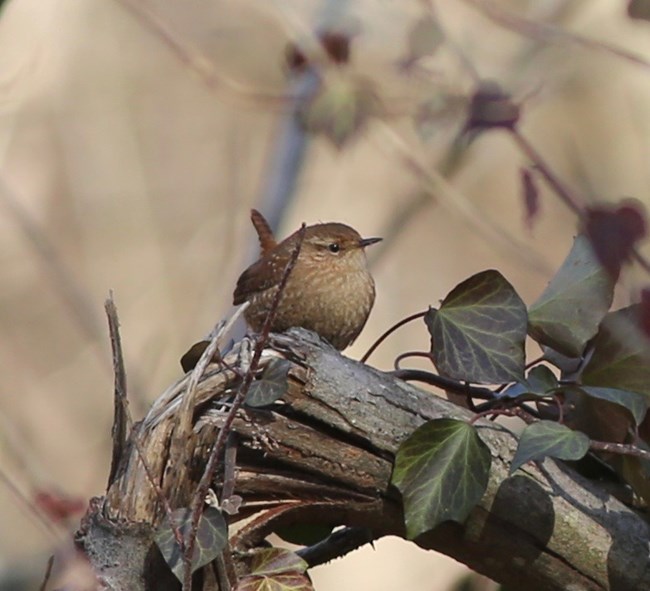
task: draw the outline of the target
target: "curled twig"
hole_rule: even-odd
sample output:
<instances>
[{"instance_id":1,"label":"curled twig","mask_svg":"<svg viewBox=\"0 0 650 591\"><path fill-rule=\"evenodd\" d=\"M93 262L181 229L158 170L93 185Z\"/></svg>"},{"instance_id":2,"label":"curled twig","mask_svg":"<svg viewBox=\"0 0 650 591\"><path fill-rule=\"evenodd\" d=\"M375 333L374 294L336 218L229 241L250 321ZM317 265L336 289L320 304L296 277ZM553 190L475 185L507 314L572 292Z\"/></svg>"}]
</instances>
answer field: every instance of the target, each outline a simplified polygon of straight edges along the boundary
<instances>
[{"instance_id":1,"label":"curled twig","mask_svg":"<svg viewBox=\"0 0 650 591\"><path fill-rule=\"evenodd\" d=\"M381 335L363 356L360 360L362 364L365 363L375 350L382 344L384 340L399 328L412 321L425 316L428 311L422 311L411 315L401 320L392 326Z\"/></svg>"}]
</instances>

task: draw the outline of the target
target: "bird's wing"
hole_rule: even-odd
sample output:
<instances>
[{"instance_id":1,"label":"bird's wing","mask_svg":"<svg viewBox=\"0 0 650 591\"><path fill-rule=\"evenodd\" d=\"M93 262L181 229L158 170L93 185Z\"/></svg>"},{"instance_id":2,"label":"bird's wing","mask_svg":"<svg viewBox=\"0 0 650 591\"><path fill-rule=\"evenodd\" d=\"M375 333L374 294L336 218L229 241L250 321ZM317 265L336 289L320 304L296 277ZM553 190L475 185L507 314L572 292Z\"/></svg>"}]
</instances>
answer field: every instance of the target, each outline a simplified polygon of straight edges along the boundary
<instances>
[{"instance_id":1,"label":"bird's wing","mask_svg":"<svg viewBox=\"0 0 650 591\"><path fill-rule=\"evenodd\" d=\"M278 277L282 275L283 266L277 253L263 257L246 269L239 278L233 296L233 304L238 305L244 303L252 295L266 290L278 283Z\"/></svg>"}]
</instances>

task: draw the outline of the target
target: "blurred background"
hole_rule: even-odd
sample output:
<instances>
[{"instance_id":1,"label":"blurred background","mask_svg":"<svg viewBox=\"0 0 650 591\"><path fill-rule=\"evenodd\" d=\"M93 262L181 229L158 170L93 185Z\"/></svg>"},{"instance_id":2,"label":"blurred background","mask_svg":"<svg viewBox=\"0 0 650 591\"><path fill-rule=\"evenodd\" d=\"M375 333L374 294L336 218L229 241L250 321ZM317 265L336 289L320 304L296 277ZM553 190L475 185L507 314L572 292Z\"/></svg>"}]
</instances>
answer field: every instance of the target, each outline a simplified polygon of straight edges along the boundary
<instances>
[{"instance_id":1,"label":"blurred background","mask_svg":"<svg viewBox=\"0 0 650 591\"><path fill-rule=\"evenodd\" d=\"M119 311L133 413L138 419L165 387L181 376L179 357L229 312L235 278L258 252L248 210L254 205L278 224L281 238L304 222L342 221L368 236L386 237L370 254L378 295L370 321L348 355L358 358L387 327L404 317L439 302L458 282L483 269L499 268L529 304L535 299L567 252L576 231L576 219L540 181L539 213L526 217L520 170L530 164L505 131L489 131L470 141L459 141L469 99L481 79L495 80L523 106L519 128L569 187L586 201L613 201L625 196L647 202L650 185L650 22L631 19L624 0L385 1L186 0L182 2L126 0L9 0L0 12L0 568L0 589L38 589L55 540L35 511L66 526L73 531L89 497L103 494L108 472L113 401L111 360L103 304L111 289ZM463 566L400 540L386 539L312 572L318 591L376 590L448 591L467 573ZM371 358L371 364L388 369L399 352L429 348L425 325L416 322L395 333ZM349 62L335 65L315 40L318 31L335 31L351 41ZM323 82L287 65L291 46L322 67ZM621 303L633 295L644 277L631 272L624 276ZM295 124L298 103L309 126ZM343 107L335 116L328 110L333 103ZM27 573L32 583L17 583Z\"/></svg>"}]
</instances>

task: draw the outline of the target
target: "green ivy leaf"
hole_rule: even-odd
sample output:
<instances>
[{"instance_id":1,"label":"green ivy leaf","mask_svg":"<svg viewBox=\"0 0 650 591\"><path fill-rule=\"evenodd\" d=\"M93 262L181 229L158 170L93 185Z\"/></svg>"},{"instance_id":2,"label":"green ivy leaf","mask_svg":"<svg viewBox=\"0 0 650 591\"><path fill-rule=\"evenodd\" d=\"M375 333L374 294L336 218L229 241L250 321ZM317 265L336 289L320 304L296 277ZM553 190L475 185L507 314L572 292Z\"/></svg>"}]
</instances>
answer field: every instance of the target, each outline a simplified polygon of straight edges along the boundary
<instances>
[{"instance_id":1,"label":"green ivy leaf","mask_svg":"<svg viewBox=\"0 0 650 591\"><path fill-rule=\"evenodd\" d=\"M632 415L636 424L639 425L643 420L646 414L650 400L646 395L613 388L605 388L590 386L581 386L579 389L588 395L600 399L610 401L626 408Z\"/></svg>"},{"instance_id":2,"label":"green ivy leaf","mask_svg":"<svg viewBox=\"0 0 650 591\"><path fill-rule=\"evenodd\" d=\"M510 471L511 476L519 467L530 461L541 459L548 456L564 460L578 460L586 454L589 448L589 438L583 433L571 429L559 423L551 421L540 421L527 426L522 432L517 450L511 464Z\"/></svg>"},{"instance_id":3,"label":"green ivy leaf","mask_svg":"<svg viewBox=\"0 0 650 591\"><path fill-rule=\"evenodd\" d=\"M236 587L236 591L313 591L313 587L307 576L303 573L308 569L308 564L293 552L279 548L268 548L255 553L251 565L251 573L241 579Z\"/></svg>"},{"instance_id":4,"label":"green ivy leaf","mask_svg":"<svg viewBox=\"0 0 650 591\"><path fill-rule=\"evenodd\" d=\"M260 378L251 383L245 399L245 404L250 407L263 407L271 404L280 398L286 393L288 386L287 377L292 364L288 360L278 358L270 361L264 370Z\"/></svg>"},{"instance_id":5,"label":"green ivy leaf","mask_svg":"<svg viewBox=\"0 0 650 591\"><path fill-rule=\"evenodd\" d=\"M539 365L532 368L523 382L516 382L507 387L502 393L497 395L504 398L517 398L524 395L528 399L532 396L546 397L550 396L559 386L557 378L547 366L543 365Z\"/></svg>"},{"instance_id":6,"label":"green ivy leaf","mask_svg":"<svg viewBox=\"0 0 650 591\"><path fill-rule=\"evenodd\" d=\"M489 270L477 274L464 281L451 291L437 311L430 310L424 318L432 338L432 355L436 366L441 374L454 379L486 384L492 384L524 380L524 345L527 327L526 307L514 288L498 271Z\"/></svg>"},{"instance_id":7,"label":"green ivy leaf","mask_svg":"<svg viewBox=\"0 0 650 591\"><path fill-rule=\"evenodd\" d=\"M571 357L577 357L581 355L587 342L597 333L599 325L609 309L613 298L614 282L611 277L599 262L588 239L582 235L577 235L571 250L561 267L537 301L529 307L529 334L539 342Z\"/></svg>"},{"instance_id":8,"label":"green ivy leaf","mask_svg":"<svg viewBox=\"0 0 650 591\"><path fill-rule=\"evenodd\" d=\"M593 343L594 353L582 372L582 385L611 388L644 394L650 397L650 342L639 329L639 308L637 304L608 314L602 323L601 328Z\"/></svg>"},{"instance_id":9,"label":"green ivy leaf","mask_svg":"<svg viewBox=\"0 0 650 591\"><path fill-rule=\"evenodd\" d=\"M435 419L416 429L401 445L397 453L391 482L400 490L403 499L407 537L412 539L448 520L463 522L482 497L486 489L491 465L491 456L488 448L478 435L474 427L465 422L452 419Z\"/></svg>"},{"instance_id":10,"label":"green ivy leaf","mask_svg":"<svg viewBox=\"0 0 650 591\"><path fill-rule=\"evenodd\" d=\"M224 548L227 540L227 524L221 512L213 507L206 507L199 521L192 556L192 572L214 560ZM154 534L154 539L166 562L176 577L182 582L184 573L184 565L183 556L175 537L169 521L166 517ZM173 511L171 517L175 526L180 532L184 540L188 539L191 530L192 512L189 508L182 508Z\"/></svg>"},{"instance_id":11,"label":"green ivy leaf","mask_svg":"<svg viewBox=\"0 0 650 591\"><path fill-rule=\"evenodd\" d=\"M541 396L546 396L558 387L558 380L552 371L546 365L537 365L529 371L526 381L528 389L528 392Z\"/></svg>"},{"instance_id":12,"label":"green ivy leaf","mask_svg":"<svg viewBox=\"0 0 650 591\"><path fill-rule=\"evenodd\" d=\"M241 578L234 591L315 591L308 577L304 574L293 572L270 576L248 575Z\"/></svg>"},{"instance_id":13,"label":"green ivy leaf","mask_svg":"<svg viewBox=\"0 0 650 591\"><path fill-rule=\"evenodd\" d=\"M543 359L561 370L562 379L571 379L579 369L583 361L582 356L576 357L572 357L566 356L552 348L542 345L541 347L544 354Z\"/></svg>"}]
</instances>

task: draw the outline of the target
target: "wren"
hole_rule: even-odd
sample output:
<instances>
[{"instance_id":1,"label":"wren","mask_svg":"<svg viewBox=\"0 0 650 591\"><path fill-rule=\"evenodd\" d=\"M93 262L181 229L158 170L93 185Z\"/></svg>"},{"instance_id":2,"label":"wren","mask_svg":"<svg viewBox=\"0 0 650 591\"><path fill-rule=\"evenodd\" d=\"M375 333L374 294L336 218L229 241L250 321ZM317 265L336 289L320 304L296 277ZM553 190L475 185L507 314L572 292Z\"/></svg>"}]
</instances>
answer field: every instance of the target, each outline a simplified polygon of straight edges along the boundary
<instances>
[{"instance_id":1,"label":"wren","mask_svg":"<svg viewBox=\"0 0 650 591\"><path fill-rule=\"evenodd\" d=\"M365 248L380 241L382 238L362 238L356 230L342 223L321 223L306 227L299 254L281 295L271 328L272 332L281 332L292 327L302 327L314 331L338 350L344 349L354 341L364 327L375 300L375 283L368 269ZM244 313L247 322L254 331L260 331L271 308L286 267L299 240L299 230L277 244L264 217L257 210L251 210L251 219L257 231L261 248L261 257L240 275L232 300L235 306L249 301L249 306Z\"/></svg>"}]
</instances>

